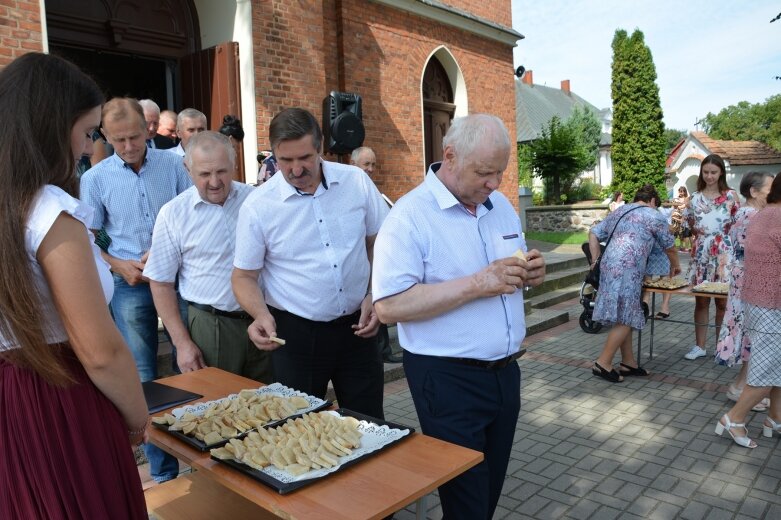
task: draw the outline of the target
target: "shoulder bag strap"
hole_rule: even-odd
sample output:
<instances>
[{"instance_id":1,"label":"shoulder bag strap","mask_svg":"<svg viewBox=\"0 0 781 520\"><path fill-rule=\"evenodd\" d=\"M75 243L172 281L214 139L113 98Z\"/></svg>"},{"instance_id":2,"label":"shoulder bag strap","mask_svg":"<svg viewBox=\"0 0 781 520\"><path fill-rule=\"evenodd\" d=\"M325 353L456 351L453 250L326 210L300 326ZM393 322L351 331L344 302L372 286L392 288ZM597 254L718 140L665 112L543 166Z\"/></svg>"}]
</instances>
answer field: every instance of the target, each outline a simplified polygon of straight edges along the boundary
<instances>
[{"instance_id":1,"label":"shoulder bag strap","mask_svg":"<svg viewBox=\"0 0 781 520\"><path fill-rule=\"evenodd\" d=\"M637 207L631 209L627 211L622 215L619 218L610 235L605 245L605 249L607 248L609 244L612 239L612 237L616 230L621 220L629 213L644 206L635 206Z\"/></svg>"}]
</instances>

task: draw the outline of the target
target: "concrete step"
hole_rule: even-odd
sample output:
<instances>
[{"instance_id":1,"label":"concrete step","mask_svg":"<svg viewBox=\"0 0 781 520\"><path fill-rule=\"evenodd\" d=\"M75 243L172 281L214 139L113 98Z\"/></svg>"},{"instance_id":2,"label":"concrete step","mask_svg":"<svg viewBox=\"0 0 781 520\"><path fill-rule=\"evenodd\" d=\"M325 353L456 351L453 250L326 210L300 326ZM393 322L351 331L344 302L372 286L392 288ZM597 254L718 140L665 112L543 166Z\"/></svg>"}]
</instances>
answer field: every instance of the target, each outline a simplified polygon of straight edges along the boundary
<instances>
[{"instance_id":1,"label":"concrete step","mask_svg":"<svg viewBox=\"0 0 781 520\"><path fill-rule=\"evenodd\" d=\"M531 299L536 296L559 289L582 283L588 269L586 264L581 267L576 267L550 273L546 272L545 281L539 286L531 288L524 297Z\"/></svg>"},{"instance_id":2,"label":"concrete step","mask_svg":"<svg viewBox=\"0 0 781 520\"><path fill-rule=\"evenodd\" d=\"M581 254L579 255L551 253L543 253L543 257L546 262L546 273L549 274L567 270L580 267L587 268L588 266L587 260L585 256Z\"/></svg>"},{"instance_id":3,"label":"concrete step","mask_svg":"<svg viewBox=\"0 0 781 520\"><path fill-rule=\"evenodd\" d=\"M547 309L534 309L530 314L526 316L527 337L544 331L569 321L569 315L568 311Z\"/></svg>"},{"instance_id":4,"label":"concrete step","mask_svg":"<svg viewBox=\"0 0 781 520\"><path fill-rule=\"evenodd\" d=\"M543 309L571 299L579 297L581 285L581 283L577 283L569 286L543 293L528 299L524 302L528 307L527 314L533 309Z\"/></svg>"}]
</instances>

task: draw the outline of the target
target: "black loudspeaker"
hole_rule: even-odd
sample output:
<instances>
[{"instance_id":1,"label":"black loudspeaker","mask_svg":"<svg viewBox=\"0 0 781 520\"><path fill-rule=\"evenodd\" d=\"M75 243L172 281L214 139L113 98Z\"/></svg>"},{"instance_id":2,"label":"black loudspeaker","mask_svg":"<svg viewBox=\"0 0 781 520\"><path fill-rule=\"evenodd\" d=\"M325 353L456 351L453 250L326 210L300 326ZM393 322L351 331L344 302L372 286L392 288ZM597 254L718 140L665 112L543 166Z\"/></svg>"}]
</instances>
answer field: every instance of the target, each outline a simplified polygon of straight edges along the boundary
<instances>
[{"instance_id":1,"label":"black loudspeaker","mask_svg":"<svg viewBox=\"0 0 781 520\"><path fill-rule=\"evenodd\" d=\"M337 154L349 153L362 146L365 136L365 131L362 121L361 97L357 94L332 91L323 101L323 127L325 151Z\"/></svg>"}]
</instances>

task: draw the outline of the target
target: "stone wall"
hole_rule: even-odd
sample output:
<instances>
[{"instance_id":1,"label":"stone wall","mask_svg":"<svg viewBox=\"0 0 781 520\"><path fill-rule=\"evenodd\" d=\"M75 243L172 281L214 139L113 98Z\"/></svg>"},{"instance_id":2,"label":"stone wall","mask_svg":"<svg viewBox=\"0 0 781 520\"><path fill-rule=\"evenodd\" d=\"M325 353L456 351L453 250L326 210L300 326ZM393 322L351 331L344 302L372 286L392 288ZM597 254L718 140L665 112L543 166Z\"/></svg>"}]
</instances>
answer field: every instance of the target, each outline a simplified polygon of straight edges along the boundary
<instances>
[{"instance_id":1,"label":"stone wall","mask_svg":"<svg viewBox=\"0 0 781 520\"><path fill-rule=\"evenodd\" d=\"M608 212L607 205L565 205L561 206L537 206L526 209L526 231L557 231L561 232L574 231L587 231L596 223L605 218Z\"/></svg>"}]
</instances>

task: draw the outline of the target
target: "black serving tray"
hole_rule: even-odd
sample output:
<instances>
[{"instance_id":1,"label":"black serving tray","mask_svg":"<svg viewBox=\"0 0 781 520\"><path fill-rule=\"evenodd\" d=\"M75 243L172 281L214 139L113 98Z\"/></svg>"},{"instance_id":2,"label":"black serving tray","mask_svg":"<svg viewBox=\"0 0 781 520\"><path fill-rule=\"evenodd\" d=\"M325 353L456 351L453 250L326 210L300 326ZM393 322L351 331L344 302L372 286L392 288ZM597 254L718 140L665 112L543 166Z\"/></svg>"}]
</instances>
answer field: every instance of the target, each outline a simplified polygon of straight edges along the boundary
<instances>
[{"instance_id":1,"label":"black serving tray","mask_svg":"<svg viewBox=\"0 0 781 520\"><path fill-rule=\"evenodd\" d=\"M359 420L380 426L387 426L392 429L409 431L400 437L391 440L374 451L362 454L356 458L342 463L332 472L322 476L289 482L284 482L265 472L250 467L234 460L222 460L212 456L211 458L234 469L275 490L282 495L292 492L328 477L362 461L409 437L416 430L412 427L388 421L382 420L346 409L342 408L335 410L340 416L353 417Z\"/></svg>"},{"instance_id":2,"label":"black serving tray","mask_svg":"<svg viewBox=\"0 0 781 520\"><path fill-rule=\"evenodd\" d=\"M204 452L214 448L222 447L231 439L226 439L213 444L206 444L202 441L192 436L186 435L181 431L173 430L169 430L169 426L152 422L153 426L177 438L186 444L200 451ZM291 418L296 418L308 413L320 411L331 407L333 402L326 400L319 405L312 409L286 417L282 419L267 423L263 428L270 428L280 425ZM232 438L240 439L247 435L252 429L240 434Z\"/></svg>"}]
</instances>

